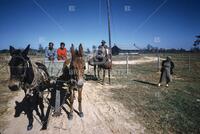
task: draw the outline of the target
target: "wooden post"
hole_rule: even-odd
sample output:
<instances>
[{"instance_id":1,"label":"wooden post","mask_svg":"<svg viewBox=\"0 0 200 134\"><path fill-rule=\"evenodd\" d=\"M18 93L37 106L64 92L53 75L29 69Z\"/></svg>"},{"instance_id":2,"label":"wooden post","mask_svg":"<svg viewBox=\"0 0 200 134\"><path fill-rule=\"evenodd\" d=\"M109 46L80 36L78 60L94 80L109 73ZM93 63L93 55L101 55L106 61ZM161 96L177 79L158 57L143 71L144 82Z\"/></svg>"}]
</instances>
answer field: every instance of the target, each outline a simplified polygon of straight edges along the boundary
<instances>
[{"instance_id":1,"label":"wooden post","mask_svg":"<svg viewBox=\"0 0 200 134\"><path fill-rule=\"evenodd\" d=\"M188 61L188 65L189 73L191 68L190 66L191 62L190 64L191 60L190 54L189 53Z\"/></svg>"},{"instance_id":2,"label":"wooden post","mask_svg":"<svg viewBox=\"0 0 200 134\"><path fill-rule=\"evenodd\" d=\"M109 47L110 55L109 53L111 60L112 58L112 52L111 39L111 13L110 9L111 11L110 0L107 0L107 11L108 25L108 29L109 43Z\"/></svg>"},{"instance_id":3,"label":"wooden post","mask_svg":"<svg viewBox=\"0 0 200 134\"><path fill-rule=\"evenodd\" d=\"M157 69L159 72L160 68L160 56L158 52L157 55L157 60L158 58L157 63Z\"/></svg>"},{"instance_id":4,"label":"wooden post","mask_svg":"<svg viewBox=\"0 0 200 134\"><path fill-rule=\"evenodd\" d=\"M56 92L55 97L55 103L53 116L60 116L61 114L61 106L62 104L60 102L61 98L60 100L60 92L59 88L57 84L57 82L53 83L56 84L54 86L55 94Z\"/></svg>"},{"instance_id":5,"label":"wooden post","mask_svg":"<svg viewBox=\"0 0 200 134\"><path fill-rule=\"evenodd\" d=\"M107 12L108 24L108 28L109 42L109 47L111 50L111 29L110 16L110 0L107 0Z\"/></svg>"},{"instance_id":6,"label":"wooden post","mask_svg":"<svg viewBox=\"0 0 200 134\"><path fill-rule=\"evenodd\" d=\"M60 99L60 90L56 90L56 96L55 100L56 98L55 103L55 109L54 116L59 116L61 114L61 110Z\"/></svg>"},{"instance_id":7,"label":"wooden post","mask_svg":"<svg viewBox=\"0 0 200 134\"><path fill-rule=\"evenodd\" d=\"M127 52L126 57L126 72L128 76L128 67L129 69L128 63L129 57Z\"/></svg>"},{"instance_id":8,"label":"wooden post","mask_svg":"<svg viewBox=\"0 0 200 134\"><path fill-rule=\"evenodd\" d=\"M86 61L87 67L87 73L88 75L90 71L89 70L89 66L88 61L89 63L89 57L87 55L87 63Z\"/></svg>"}]
</instances>

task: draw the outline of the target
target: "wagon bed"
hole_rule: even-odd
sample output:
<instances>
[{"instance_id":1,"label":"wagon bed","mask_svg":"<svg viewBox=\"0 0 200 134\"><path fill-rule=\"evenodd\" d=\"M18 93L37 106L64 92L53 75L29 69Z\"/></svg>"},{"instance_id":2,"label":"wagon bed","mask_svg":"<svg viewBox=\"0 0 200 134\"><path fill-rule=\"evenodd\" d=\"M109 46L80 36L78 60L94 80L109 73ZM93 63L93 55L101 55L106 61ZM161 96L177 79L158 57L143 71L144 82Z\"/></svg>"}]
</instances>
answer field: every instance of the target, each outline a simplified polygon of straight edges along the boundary
<instances>
[{"instance_id":1,"label":"wagon bed","mask_svg":"<svg viewBox=\"0 0 200 134\"><path fill-rule=\"evenodd\" d=\"M58 61L58 60L53 61L47 60L45 58L44 63L44 64L47 68L48 74L49 72L50 77L56 77L56 78L60 76L62 73L62 71L63 65L65 61L63 60Z\"/></svg>"}]
</instances>

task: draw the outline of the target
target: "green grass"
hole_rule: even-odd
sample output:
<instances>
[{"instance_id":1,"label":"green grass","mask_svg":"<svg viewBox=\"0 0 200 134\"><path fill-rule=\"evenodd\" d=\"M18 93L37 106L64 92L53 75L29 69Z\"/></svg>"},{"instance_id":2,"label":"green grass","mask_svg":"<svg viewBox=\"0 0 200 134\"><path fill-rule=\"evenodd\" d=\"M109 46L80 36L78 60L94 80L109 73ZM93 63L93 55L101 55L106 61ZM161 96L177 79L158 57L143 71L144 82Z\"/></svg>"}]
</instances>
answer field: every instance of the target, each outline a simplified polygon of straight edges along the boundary
<instances>
[{"instance_id":1,"label":"green grass","mask_svg":"<svg viewBox=\"0 0 200 134\"><path fill-rule=\"evenodd\" d=\"M137 120L141 123L147 128L146 133L200 133L200 74L199 68L200 64L199 54L193 55L191 56L190 71L188 69L188 54L172 56L176 67L174 71L175 75L173 80L170 84L168 88L164 87L158 87L154 84L157 84L160 76L161 75L157 72L156 63L150 63L138 65L131 65L128 75L120 76L116 75L111 84L118 84L127 85L122 89L110 89L113 94L112 99L121 103L131 112L137 113ZM121 66L114 65L112 71L123 70L126 66ZM130 118L133 122L136 118Z\"/></svg>"}]
</instances>

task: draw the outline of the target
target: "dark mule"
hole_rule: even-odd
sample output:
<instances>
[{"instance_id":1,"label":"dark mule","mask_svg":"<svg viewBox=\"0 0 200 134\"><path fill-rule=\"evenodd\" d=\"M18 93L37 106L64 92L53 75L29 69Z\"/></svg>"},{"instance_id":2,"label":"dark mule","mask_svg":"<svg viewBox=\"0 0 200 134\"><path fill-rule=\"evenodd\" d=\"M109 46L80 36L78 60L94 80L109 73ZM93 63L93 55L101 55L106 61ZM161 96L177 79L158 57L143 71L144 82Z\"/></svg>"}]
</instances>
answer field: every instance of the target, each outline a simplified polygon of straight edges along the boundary
<instances>
[{"instance_id":1,"label":"dark mule","mask_svg":"<svg viewBox=\"0 0 200 134\"><path fill-rule=\"evenodd\" d=\"M71 61L69 67L65 65L64 66L63 71L63 75L59 78L66 81L68 81L70 95L69 99L70 105L70 112L68 116L70 120L73 118L73 104L75 96L75 91L78 91L78 104L79 116L82 117L83 117L82 106L82 91L84 83L84 66L83 48L81 44L79 46L79 50L74 50L74 46L72 44L71 49Z\"/></svg>"},{"instance_id":2,"label":"dark mule","mask_svg":"<svg viewBox=\"0 0 200 134\"><path fill-rule=\"evenodd\" d=\"M100 79L100 74L99 74L101 69L103 69L103 79L102 81L104 85L105 73L105 71L108 70L109 85L110 83L110 72L112 68L112 59L110 54L109 53L110 50L108 48L105 48L97 50L101 52L97 52L97 54L88 60L88 64L92 66L94 66L94 75L96 78L96 70L98 74L98 79Z\"/></svg>"},{"instance_id":3,"label":"dark mule","mask_svg":"<svg viewBox=\"0 0 200 134\"><path fill-rule=\"evenodd\" d=\"M44 113L43 96L43 91L48 87L49 83L49 75L48 75L46 67L41 63L35 62L37 63L32 63L27 55L30 47L30 45L28 45L25 50L22 51L11 46L10 47L10 51L11 59L9 63L10 71L10 79L9 84L8 86L11 91L13 91L17 90L21 88L24 90L25 94L25 98L30 98L30 99L36 97L37 99L38 93L40 99L37 101L34 100L33 102L40 106L41 115L44 117ZM28 125L28 129L29 131L32 127L32 123ZM27 103L29 103L28 99L25 99L23 100L25 101L27 100ZM31 102L30 105L31 106L32 106Z\"/></svg>"}]
</instances>

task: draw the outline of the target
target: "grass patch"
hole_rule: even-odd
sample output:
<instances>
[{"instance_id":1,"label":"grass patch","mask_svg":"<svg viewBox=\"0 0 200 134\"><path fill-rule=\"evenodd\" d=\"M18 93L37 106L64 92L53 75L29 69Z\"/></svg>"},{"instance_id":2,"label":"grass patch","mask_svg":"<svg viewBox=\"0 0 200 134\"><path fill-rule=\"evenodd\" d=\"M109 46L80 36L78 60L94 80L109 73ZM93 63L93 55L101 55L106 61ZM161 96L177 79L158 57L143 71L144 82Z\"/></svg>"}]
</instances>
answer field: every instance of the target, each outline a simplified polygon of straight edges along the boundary
<instances>
[{"instance_id":1,"label":"grass patch","mask_svg":"<svg viewBox=\"0 0 200 134\"><path fill-rule=\"evenodd\" d=\"M200 85L199 81L200 71L198 71L200 64L199 59L196 57L199 55L192 55L195 60L190 63L192 68L189 72L188 68L185 66L188 61L188 55L180 55L178 58L177 54L174 58L175 66L175 77L168 88L164 87L157 87L156 85L158 82L160 75L157 71L156 67L156 63L150 63L138 65L134 65L130 66L129 74L127 75L116 77L112 82L112 84L118 84L127 85L122 89L110 89L113 94L112 99L121 103L131 112L134 112L137 116L137 120L141 122L147 129L146 132L149 133L200 133L200 126L199 128L200 120L200 91L199 89ZM124 68L126 66L117 66L117 65L113 67L113 71L114 71L120 68ZM134 121L134 117L129 119ZM176 59L181 58L181 61Z\"/></svg>"}]
</instances>

